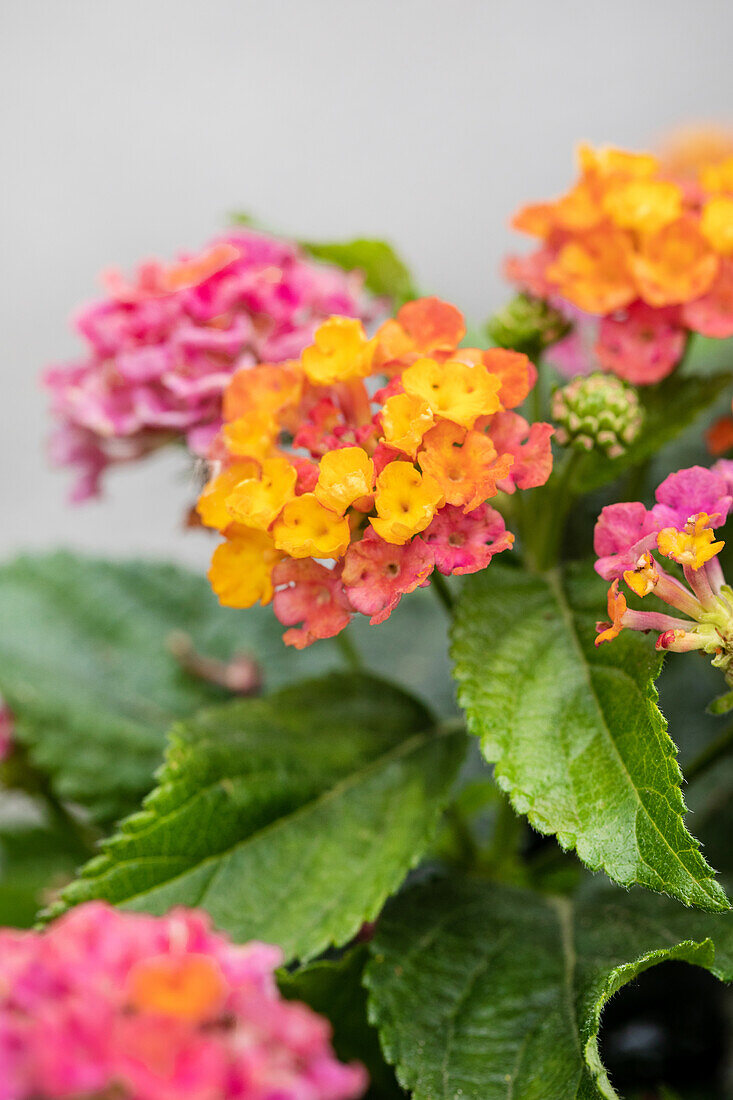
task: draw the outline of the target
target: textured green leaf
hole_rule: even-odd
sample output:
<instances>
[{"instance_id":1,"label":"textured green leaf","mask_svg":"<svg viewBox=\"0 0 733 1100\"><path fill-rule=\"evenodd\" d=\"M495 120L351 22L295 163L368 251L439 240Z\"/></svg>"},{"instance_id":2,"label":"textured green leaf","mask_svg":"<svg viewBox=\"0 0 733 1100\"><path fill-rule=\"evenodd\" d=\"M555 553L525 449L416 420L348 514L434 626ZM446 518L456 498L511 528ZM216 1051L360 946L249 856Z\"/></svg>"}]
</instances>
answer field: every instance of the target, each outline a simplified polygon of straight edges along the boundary
<instances>
[{"instance_id":1,"label":"textured green leaf","mask_svg":"<svg viewBox=\"0 0 733 1100\"><path fill-rule=\"evenodd\" d=\"M725 910L728 901L683 823L684 807L675 748L658 707L654 682L662 662L647 638L629 631L596 650L594 623L605 611L605 587L588 565L560 574L535 575L494 563L489 570L470 579L462 594L453 630L454 673L459 683L459 701L468 715L469 729L481 739L482 751L514 805L540 832L556 834L563 848L574 848L590 869L602 869L620 885L640 884L708 910Z\"/></svg>"},{"instance_id":2,"label":"textured green leaf","mask_svg":"<svg viewBox=\"0 0 733 1100\"><path fill-rule=\"evenodd\" d=\"M128 819L63 896L68 904L101 897L128 907L162 914L175 904L205 907L218 926L239 940L258 938L282 945L288 957L312 957L332 943L347 942L365 920L372 919L425 850L466 748L464 734L434 731L430 715L420 703L383 681L361 674L332 674L325 679L296 686L265 699L236 702L210 709L173 728L165 766L142 812Z\"/></svg>"},{"instance_id":3,"label":"textured green leaf","mask_svg":"<svg viewBox=\"0 0 733 1100\"><path fill-rule=\"evenodd\" d=\"M377 1031L367 1020L366 991L362 983L364 968L370 956L366 944L361 944L346 953L340 960L316 962L301 968L294 973L282 972L278 979L281 992L287 999L305 1002L319 1014L328 1018L333 1028L333 1044L338 1057L345 1062L359 1061L368 1068L370 1087L366 1095L369 1100L392 1100L406 1095L397 1083L393 1069L386 1063L382 1054Z\"/></svg>"},{"instance_id":4,"label":"textured green leaf","mask_svg":"<svg viewBox=\"0 0 733 1100\"><path fill-rule=\"evenodd\" d=\"M684 429L688 427L726 390L730 390L733 383L733 374L729 371L708 375L689 374L677 371L656 386L641 387L638 392L645 416L643 427L638 438L621 457L611 460L596 452L583 457L573 487L579 492L590 491L610 482L631 468L654 456L664 445L677 438Z\"/></svg>"},{"instance_id":5,"label":"textured green leaf","mask_svg":"<svg viewBox=\"0 0 733 1100\"><path fill-rule=\"evenodd\" d=\"M627 896L611 890L596 891L575 903L498 885L455 877L414 887L390 903L380 919L372 946L373 960L365 974L369 990L370 1019L378 1026L387 1059L396 1066L398 1079L419 1100L615 1100L617 1096L601 1064L597 1043L602 1009L612 995L641 972L666 960L681 960L703 967L724 981L733 978L733 927L730 916L693 913L666 899L638 892Z\"/></svg>"},{"instance_id":6,"label":"textured green leaf","mask_svg":"<svg viewBox=\"0 0 733 1100\"><path fill-rule=\"evenodd\" d=\"M348 242L331 242L323 243L308 241L299 242L304 249L317 259L332 263L348 271L359 269L364 273L366 287L375 294L389 296L392 300L395 308L418 296L409 269L391 245L383 240L359 238Z\"/></svg>"},{"instance_id":7,"label":"textured green leaf","mask_svg":"<svg viewBox=\"0 0 733 1100\"><path fill-rule=\"evenodd\" d=\"M169 565L146 563L110 563L62 553L21 559L0 568L0 691L18 716L20 737L31 747L34 762L52 775L58 795L88 807L97 820L108 821L134 809L151 786L153 773L161 761L166 731L173 722L228 696L221 690L183 672L167 651L166 640L173 630L187 631L197 649L209 657L230 658L236 650L251 653L263 665L267 690L344 665L335 641L322 642L300 653L281 642L282 628L268 606L243 612L220 608L204 577ZM444 713L451 708L452 690L445 651L445 616L426 591L406 599L387 624L377 630L359 622L355 637L372 667L396 677L421 692ZM413 645L417 634L426 640L422 647Z\"/></svg>"}]
</instances>

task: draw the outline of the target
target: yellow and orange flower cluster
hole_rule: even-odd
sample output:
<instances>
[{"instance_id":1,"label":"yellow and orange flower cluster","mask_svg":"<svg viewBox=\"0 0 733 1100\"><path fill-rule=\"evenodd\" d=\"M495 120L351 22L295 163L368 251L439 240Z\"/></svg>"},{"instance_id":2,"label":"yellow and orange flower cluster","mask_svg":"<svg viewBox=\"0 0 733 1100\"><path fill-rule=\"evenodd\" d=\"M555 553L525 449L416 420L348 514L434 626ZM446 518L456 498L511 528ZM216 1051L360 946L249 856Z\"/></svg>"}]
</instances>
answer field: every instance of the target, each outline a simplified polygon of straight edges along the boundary
<instances>
[{"instance_id":1,"label":"yellow and orange flower cluster","mask_svg":"<svg viewBox=\"0 0 733 1100\"><path fill-rule=\"evenodd\" d=\"M685 332L694 331L717 339L733 335L733 155L700 166L696 178L676 177L652 155L583 146L579 152L580 177L569 191L556 200L524 206L514 217L513 226L541 240L540 248L528 256L508 260L507 276L534 295L603 318L597 352L601 366L637 383L658 381L681 358Z\"/></svg>"},{"instance_id":2,"label":"yellow and orange flower cluster","mask_svg":"<svg viewBox=\"0 0 733 1100\"><path fill-rule=\"evenodd\" d=\"M197 504L202 522L226 536L214 554L209 578L222 603L238 608L274 600L274 612L286 627L285 641L300 648L343 629L354 612L365 613L374 624L385 620L404 594L427 583L434 568L446 574L475 572L514 542L500 515L485 502L500 490L511 492L545 483L551 468L550 425L528 423L513 409L524 401L537 376L527 357L508 350L459 347L466 331L462 315L451 305L429 297L407 304L369 339L358 320L336 316L322 324L299 360L240 369L234 376L224 397L224 427L213 448L214 471Z\"/></svg>"}]
</instances>

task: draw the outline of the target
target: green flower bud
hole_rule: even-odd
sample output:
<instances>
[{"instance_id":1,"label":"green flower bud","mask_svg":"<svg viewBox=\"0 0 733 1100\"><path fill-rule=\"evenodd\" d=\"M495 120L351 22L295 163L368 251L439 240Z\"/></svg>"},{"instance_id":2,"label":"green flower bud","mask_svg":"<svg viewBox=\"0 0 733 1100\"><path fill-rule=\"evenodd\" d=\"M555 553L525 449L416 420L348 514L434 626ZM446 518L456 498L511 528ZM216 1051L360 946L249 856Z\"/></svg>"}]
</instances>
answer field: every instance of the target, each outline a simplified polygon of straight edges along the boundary
<instances>
[{"instance_id":1,"label":"green flower bud","mask_svg":"<svg viewBox=\"0 0 733 1100\"><path fill-rule=\"evenodd\" d=\"M561 314L543 301L520 293L510 303L490 318L487 324L488 335L496 346L513 349L535 357L545 348L561 339L569 332L571 325Z\"/></svg>"},{"instance_id":2,"label":"green flower bud","mask_svg":"<svg viewBox=\"0 0 733 1100\"><path fill-rule=\"evenodd\" d=\"M555 437L558 443L586 451L599 450L611 458L619 457L638 436L643 422L643 413L635 388L613 375L596 373L586 377L578 377L565 386L555 391L552 401L552 416L558 426Z\"/></svg>"}]
</instances>

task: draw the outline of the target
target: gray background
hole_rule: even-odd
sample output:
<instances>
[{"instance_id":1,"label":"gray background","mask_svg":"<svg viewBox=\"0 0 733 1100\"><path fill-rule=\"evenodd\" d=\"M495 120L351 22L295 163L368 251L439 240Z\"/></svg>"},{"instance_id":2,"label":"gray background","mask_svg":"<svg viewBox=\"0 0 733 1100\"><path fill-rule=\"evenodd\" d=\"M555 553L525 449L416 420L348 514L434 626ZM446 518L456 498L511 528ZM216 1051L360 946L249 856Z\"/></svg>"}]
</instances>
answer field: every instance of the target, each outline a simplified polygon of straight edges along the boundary
<instances>
[{"instance_id":1,"label":"gray background","mask_svg":"<svg viewBox=\"0 0 733 1100\"><path fill-rule=\"evenodd\" d=\"M97 292L99 269L202 245L234 208L249 210L266 223L314 238L384 235L410 260L422 286L456 301L477 320L505 297L497 271L510 240L507 219L519 202L556 192L570 181L572 148L581 139L645 147L679 122L733 121L732 69L733 3L680 0L472 2L468 0L208 0L2 0L0 7L0 106L2 130L0 437L3 488L0 552L62 544L121 556L137 553L203 562L211 546L203 535L181 536L178 519L192 492L182 455L172 453L111 475L103 503L71 508L66 503L69 475L48 470L42 446L48 424L36 377L44 364L74 356L78 346L66 323L71 309Z\"/></svg>"}]
</instances>

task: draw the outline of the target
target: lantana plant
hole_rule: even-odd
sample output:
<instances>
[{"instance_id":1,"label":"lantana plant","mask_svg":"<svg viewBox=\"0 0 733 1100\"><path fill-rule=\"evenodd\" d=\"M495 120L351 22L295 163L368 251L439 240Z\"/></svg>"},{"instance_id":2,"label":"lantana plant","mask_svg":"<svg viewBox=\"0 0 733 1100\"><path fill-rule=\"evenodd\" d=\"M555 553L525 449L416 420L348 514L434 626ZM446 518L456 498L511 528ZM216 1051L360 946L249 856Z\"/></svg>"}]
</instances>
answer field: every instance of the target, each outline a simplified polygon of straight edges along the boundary
<instances>
[{"instance_id":1,"label":"lantana plant","mask_svg":"<svg viewBox=\"0 0 733 1100\"><path fill-rule=\"evenodd\" d=\"M731 820L733 767L733 570L726 524L733 510L733 459L718 423L733 397L733 186L727 154L691 167L645 154L582 148L580 179L561 200L523 208L515 223L541 240L538 250L506 266L520 293L478 327L453 304L416 289L404 264L383 241L298 245L241 225L173 264L146 262L132 279L108 276L108 298L79 316L89 353L79 365L46 371L59 438L54 456L80 467L79 499L95 494L104 468L176 440L193 456L190 495L197 519L178 533L211 559L208 576L157 562L103 562L67 553L23 557L0 568L0 779L0 1100L349 1100L413 1096L417 1100L698 1100L728 1095L733 1049L723 983L733 979Z\"/></svg>"}]
</instances>

